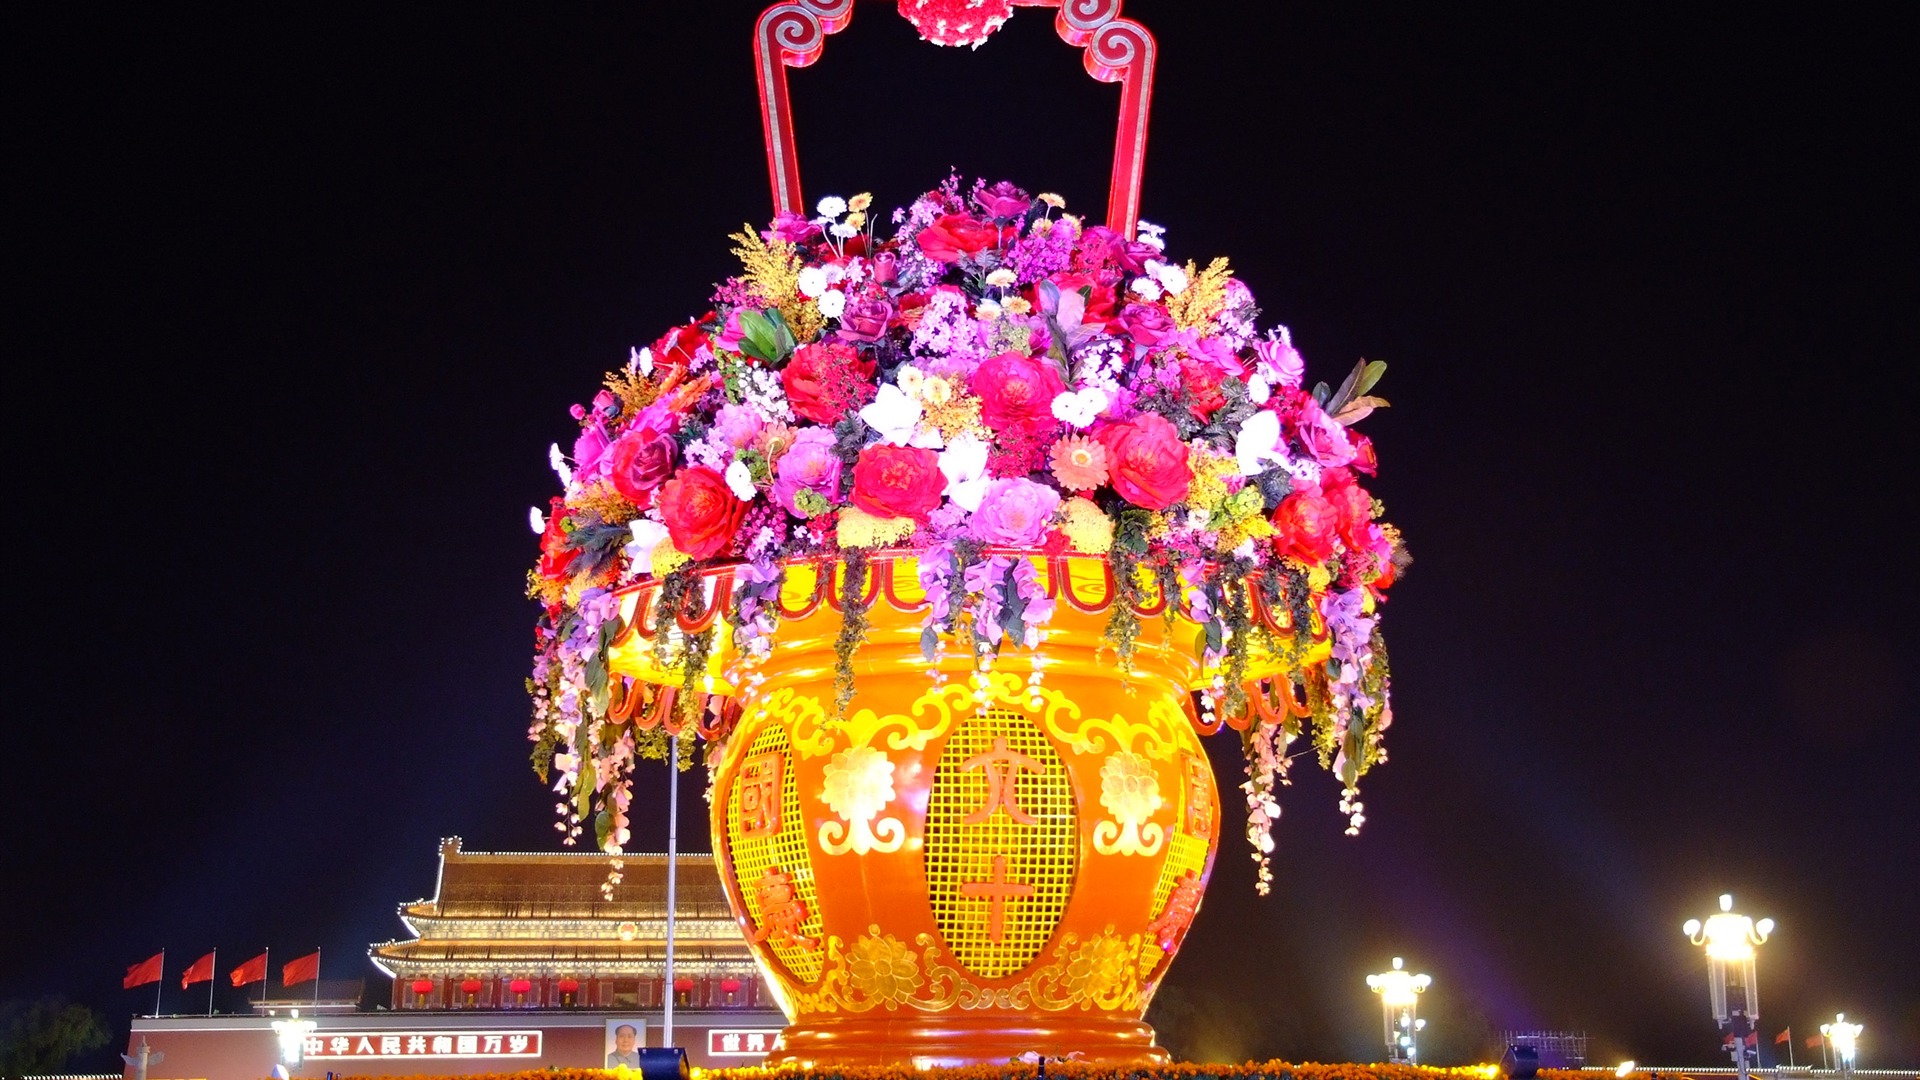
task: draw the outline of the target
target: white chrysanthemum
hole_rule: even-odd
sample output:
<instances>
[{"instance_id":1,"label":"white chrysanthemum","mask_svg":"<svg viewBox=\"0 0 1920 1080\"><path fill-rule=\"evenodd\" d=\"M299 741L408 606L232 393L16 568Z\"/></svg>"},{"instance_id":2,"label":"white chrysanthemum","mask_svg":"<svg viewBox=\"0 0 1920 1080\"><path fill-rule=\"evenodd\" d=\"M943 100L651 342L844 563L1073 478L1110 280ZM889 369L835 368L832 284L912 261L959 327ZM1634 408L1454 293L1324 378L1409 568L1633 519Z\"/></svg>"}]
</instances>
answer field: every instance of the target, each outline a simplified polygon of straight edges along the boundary
<instances>
[{"instance_id":1,"label":"white chrysanthemum","mask_svg":"<svg viewBox=\"0 0 1920 1080\"><path fill-rule=\"evenodd\" d=\"M1180 266L1168 264L1158 268L1156 276L1161 286L1171 295L1178 295L1185 291L1189 283L1187 273Z\"/></svg>"},{"instance_id":2,"label":"white chrysanthemum","mask_svg":"<svg viewBox=\"0 0 1920 1080\"><path fill-rule=\"evenodd\" d=\"M828 285L827 275L820 267L810 266L800 271L797 281L797 287L801 295L811 298L820 296L826 289Z\"/></svg>"},{"instance_id":3,"label":"white chrysanthemum","mask_svg":"<svg viewBox=\"0 0 1920 1080\"><path fill-rule=\"evenodd\" d=\"M838 318L843 314L846 303L846 297L845 292L837 289L829 289L819 295L818 300L819 309L822 315L827 318Z\"/></svg>"},{"instance_id":4,"label":"white chrysanthemum","mask_svg":"<svg viewBox=\"0 0 1920 1080\"><path fill-rule=\"evenodd\" d=\"M830 195L819 200L816 207L817 213L830 218L837 218L848 210L847 202L842 197Z\"/></svg>"},{"instance_id":5,"label":"white chrysanthemum","mask_svg":"<svg viewBox=\"0 0 1920 1080\"><path fill-rule=\"evenodd\" d=\"M1162 290L1159 284L1150 277L1143 276L1135 279L1130 286L1131 291L1149 302L1159 299L1162 294Z\"/></svg>"},{"instance_id":6,"label":"white chrysanthemum","mask_svg":"<svg viewBox=\"0 0 1920 1080\"><path fill-rule=\"evenodd\" d=\"M1088 428L1107 407L1111 401L1105 391L1096 386L1090 386L1077 391L1064 392L1056 396L1051 405L1052 414L1063 422L1080 429Z\"/></svg>"},{"instance_id":7,"label":"white chrysanthemum","mask_svg":"<svg viewBox=\"0 0 1920 1080\"><path fill-rule=\"evenodd\" d=\"M736 497L743 501L751 501L756 493L750 470L746 463L736 459L728 465L724 475L727 484Z\"/></svg>"}]
</instances>

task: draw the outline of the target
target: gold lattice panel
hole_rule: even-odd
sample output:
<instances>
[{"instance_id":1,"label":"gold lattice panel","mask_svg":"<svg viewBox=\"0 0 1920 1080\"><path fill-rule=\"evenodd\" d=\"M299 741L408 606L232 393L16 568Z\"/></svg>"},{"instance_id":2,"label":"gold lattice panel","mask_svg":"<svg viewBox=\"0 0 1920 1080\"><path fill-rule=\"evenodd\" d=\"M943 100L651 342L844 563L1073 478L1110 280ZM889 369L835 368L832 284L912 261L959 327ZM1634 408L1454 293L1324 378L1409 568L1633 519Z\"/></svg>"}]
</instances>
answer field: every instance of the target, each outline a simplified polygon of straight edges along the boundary
<instances>
[{"instance_id":1,"label":"gold lattice panel","mask_svg":"<svg viewBox=\"0 0 1920 1080\"><path fill-rule=\"evenodd\" d=\"M1021 970L1042 951L1061 918L1071 890L1077 861L1076 812L1070 778L1049 740L1022 713L995 709L971 717L949 737L937 765L929 799L926 829L926 871L931 908L951 954L974 975L991 979ZM993 912L999 906L998 936Z\"/></svg>"},{"instance_id":2,"label":"gold lattice panel","mask_svg":"<svg viewBox=\"0 0 1920 1080\"><path fill-rule=\"evenodd\" d=\"M739 774L734 777L731 790L726 793L728 804L727 830L733 873L756 932L768 926L767 913L762 911L759 884L768 868L777 868L791 879L794 895L805 911L797 932L807 943L771 935L769 945L781 962L800 982L811 983L819 978L822 962L820 945L822 925L817 890L810 860L788 732L782 724L769 720L755 735L745 760L777 755L780 775L779 794L780 819L778 832L767 837L749 838L741 810L746 787Z\"/></svg>"}]
</instances>

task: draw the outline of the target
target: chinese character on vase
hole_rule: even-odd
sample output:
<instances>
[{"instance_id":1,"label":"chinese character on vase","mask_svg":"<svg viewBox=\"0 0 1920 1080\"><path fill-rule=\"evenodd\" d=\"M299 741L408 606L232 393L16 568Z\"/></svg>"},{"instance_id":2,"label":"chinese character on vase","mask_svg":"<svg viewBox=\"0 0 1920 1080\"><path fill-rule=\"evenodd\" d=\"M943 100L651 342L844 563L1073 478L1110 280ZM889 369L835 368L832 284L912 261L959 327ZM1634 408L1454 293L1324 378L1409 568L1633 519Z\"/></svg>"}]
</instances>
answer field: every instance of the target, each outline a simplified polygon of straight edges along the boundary
<instances>
[{"instance_id":1,"label":"chinese character on vase","mask_svg":"<svg viewBox=\"0 0 1920 1080\"><path fill-rule=\"evenodd\" d=\"M799 932L807 917L806 907L797 895L791 877L778 867L769 867L755 884L756 905L760 913L761 924L748 939L754 942L775 941L801 948L811 948L814 942Z\"/></svg>"}]
</instances>

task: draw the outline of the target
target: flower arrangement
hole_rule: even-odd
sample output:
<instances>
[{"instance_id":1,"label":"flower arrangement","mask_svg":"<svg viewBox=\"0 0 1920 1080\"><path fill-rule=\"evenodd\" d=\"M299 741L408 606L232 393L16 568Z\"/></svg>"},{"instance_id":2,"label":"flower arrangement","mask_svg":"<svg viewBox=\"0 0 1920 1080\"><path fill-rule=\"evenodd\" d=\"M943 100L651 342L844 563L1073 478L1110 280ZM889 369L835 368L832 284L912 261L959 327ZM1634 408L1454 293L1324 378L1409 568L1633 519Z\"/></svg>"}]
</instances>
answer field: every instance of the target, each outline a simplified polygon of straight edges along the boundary
<instances>
[{"instance_id":1,"label":"flower arrangement","mask_svg":"<svg viewBox=\"0 0 1920 1080\"><path fill-rule=\"evenodd\" d=\"M1380 737L1392 721L1378 607L1409 561L1399 535L1360 480L1376 473L1372 445L1351 426L1387 402L1369 394L1386 365L1361 361L1338 387L1305 385L1303 361L1285 327L1259 332L1253 295L1220 258L1203 267L1167 256L1163 228L1142 222L1135 240L1068 215L1059 196L952 178L892 214L893 237L879 238L868 195L820 200L817 216L782 215L765 231L734 234L743 270L717 287L711 312L633 352L588 404L571 410L580 427L570 452L550 451L564 493L530 518L541 544L529 591L543 606L532 673L534 765L561 796L559 830L573 843L592 811L596 844L617 853L625 842L629 776L636 758L666 756L667 733L710 713L702 685L715 631L684 635L670 660L686 678L665 726L614 716L624 686L607 668L608 645L620 631L616 589L657 582L660 628L715 567L732 567L730 684L749 695L765 681L755 667L771 653L783 567L793 560L841 560L847 569L838 707L852 697L851 657L866 630L859 596L868 554L887 548L913 551L928 600L921 645L932 667L955 646L981 663L1042 642L1054 606L1022 552L1103 555L1121 592L1158 589L1204 630L1196 647L1215 679L1197 698L1205 723L1252 714L1241 678L1253 639L1247 590L1292 613L1296 635L1323 625L1327 659L1292 672L1297 709L1264 710L1244 727L1250 836L1263 869L1293 740L1308 736L1322 764L1339 776L1351 833L1363 822L1357 779L1385 756ZM1105 636L1125 669L1140 616L1115 602ZM723 740L726 725L702 724L701 734Z\"/></svg>"}]
</instances>

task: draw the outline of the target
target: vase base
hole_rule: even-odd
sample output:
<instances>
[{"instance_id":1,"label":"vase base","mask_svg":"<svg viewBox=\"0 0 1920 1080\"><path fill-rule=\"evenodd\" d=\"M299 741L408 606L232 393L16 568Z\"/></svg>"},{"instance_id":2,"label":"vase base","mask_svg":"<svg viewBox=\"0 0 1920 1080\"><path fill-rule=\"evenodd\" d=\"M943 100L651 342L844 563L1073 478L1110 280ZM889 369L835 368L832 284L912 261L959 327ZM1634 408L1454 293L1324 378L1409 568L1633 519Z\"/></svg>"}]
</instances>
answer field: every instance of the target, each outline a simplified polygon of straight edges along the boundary
<instances>
[{"instance_id":1,"label":"vase base","mask_svg":"<svg viewBox=\"0 0 1920 1080\"><path fill-rule=\"evenodd\" d=\"M1156 1045L1153 1029L1142 1021L1062 1014L988 1015L919 1014L846 1017L838 1020L810 1020L786 1027L781 1046L766 1059L767 1065L909 1065L920 1068L1004 1064L1027 1052L1108 1065L1159 1065L1171 1061L1167 1051Z\"/></svg>"}]
</instances>

